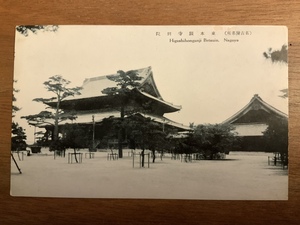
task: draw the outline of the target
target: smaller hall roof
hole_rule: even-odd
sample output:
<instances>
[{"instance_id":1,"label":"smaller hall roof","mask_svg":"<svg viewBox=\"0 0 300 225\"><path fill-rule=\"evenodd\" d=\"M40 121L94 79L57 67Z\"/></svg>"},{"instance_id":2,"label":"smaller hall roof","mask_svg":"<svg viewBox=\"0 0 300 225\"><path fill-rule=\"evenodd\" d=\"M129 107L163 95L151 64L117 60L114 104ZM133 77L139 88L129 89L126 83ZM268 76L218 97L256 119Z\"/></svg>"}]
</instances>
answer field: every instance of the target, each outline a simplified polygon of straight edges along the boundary
<instances>
[{"instance_id":1,"label":"smaller hall roof","mask_svg":"<svg viewBox=\"0 0 300 225\"><path fill-rule=\"evenodd\" d=\"M253 110L262 110L270 114L273 114L279 117L284 118L288 118L288 115L277 109L272 106L264 101L262 99L258 94L255 94L247 105L242 108L242 109L232 116L230 117L226 120L221 123L226 124L232 124L250 111Z\"/></svg>"}]
</instances>

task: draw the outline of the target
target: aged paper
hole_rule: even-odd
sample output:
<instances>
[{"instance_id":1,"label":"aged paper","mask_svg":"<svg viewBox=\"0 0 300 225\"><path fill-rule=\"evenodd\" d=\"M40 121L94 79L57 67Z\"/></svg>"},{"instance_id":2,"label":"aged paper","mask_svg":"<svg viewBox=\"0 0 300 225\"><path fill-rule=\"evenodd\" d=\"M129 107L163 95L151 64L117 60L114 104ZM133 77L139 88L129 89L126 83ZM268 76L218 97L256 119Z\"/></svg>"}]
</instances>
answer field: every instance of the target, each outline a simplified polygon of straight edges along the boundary
<instances>
[{"instance_id":1,"label":"aged paper","mask_svg":"<svg viewBox=\"0 0 300 225\"><path fill-rule=\"evenodd\" d=\"M92 198L194 199L221 200L288 200L288 162L287 139L288 103L288 64L287 59L288 29L283 26L22 26L17 28L15 42L14 97L13 105L19 108L14 111L12 120L19 132L12 132L11 196ZM112 78L132 70L139 78L130 86L122 85ZM233 144L228 139L229 133L219 133L222 126L233 126L232 134L237 137ZM71 82L49 87L49 78L56 76ZM69 89L63 94L66 88L81 87L78 94ZM124 96L115 90L127 86ZM58 141L61 146L53 146L53 141ZM120 137L122 141L122 155L120 155ZM57 109L58 99L62 99ZM148 125L149 121L156 125Z\"/></svg>"}]
</instances>

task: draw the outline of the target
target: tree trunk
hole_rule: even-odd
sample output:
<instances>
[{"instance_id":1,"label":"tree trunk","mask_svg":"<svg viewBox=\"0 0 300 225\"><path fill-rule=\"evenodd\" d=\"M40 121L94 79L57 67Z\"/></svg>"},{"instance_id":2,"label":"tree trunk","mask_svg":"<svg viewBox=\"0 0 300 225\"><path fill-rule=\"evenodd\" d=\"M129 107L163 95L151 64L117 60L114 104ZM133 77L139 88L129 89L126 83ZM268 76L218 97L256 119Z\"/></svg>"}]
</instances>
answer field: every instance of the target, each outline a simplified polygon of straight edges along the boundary
<instances>
[{"instance_id":1,"label":"tree trunk","mask_svg":"<svg viewBox=\"0 0 300 225\"><path fill-rule=\"evenodd\" d=\"M155 150L152 150L153 158L152 162L155 163L156 155L155 154Z\"/></svg>"},{"instance_id":2,"label":"tree trunk","mask_svg":"<svg viewBox=\"0 0 300 225\"><path fill-rule=\"evenodd\" d=\"M118 136L118 142L119 154L119 158L123 158L123 151L122 147L123 137L123 122L125 115L125 111L124 106L121 106L121 128L119 129Z\"/></svg>"},{"instance_id":3,"label":"tree trunk","mask_svg":"<svg viewBox=\"0 0 300 225\"><path fill-rule=\"evenodd\" d=\"M144 167L144 155L145 157L144 152L145 150L143 146L141 154L141 158L142 162L141 160L141 166Z\"/></svg>"},{"instance_id":4,"label":"tree trunk","mask_svg":"<svg viewBox=\"0 0 300 225\"><path fill-rule=\"evenodd\" d=\"M75 162L78 163L77 154L76 153L76 149L74 147L74 154Z\"/></svg>"},{"instance_id":5,"label":"tree trunk","mask_svg":"<svg viewBox=\"0 0 300 225\"><path fill-rule=\"evenodd\" d=\"M111 147L110 151L111 150L112 159L115 160L114 153L113 154L113 149Z\"/></svg>"},{"instance_id":6,"label":"tree trunk","mask_svg":"<svg viewBox=\"0 0 300 225\"><path fill-rule=\"evenodd\" d=\"M59 115L57 114L59 114L60 100L59 96L58 95L58 100L56 108L55 116L54 127L54 139L52 140L57 141L58 139L58 119Z\"/></svg>"},{"instance_id":7,"label":"tree trunk","mask_svg":"<svg viewBox=\"0 0 300 225\"><path fill-rule=\"evenodd\" d=\"M122 158L123 156L122 142L123 138L122 135L123 137L122 132L123 134L123 130L121 127L118 132L118 148L119 158Z\"/></svg>"}]
</instances>

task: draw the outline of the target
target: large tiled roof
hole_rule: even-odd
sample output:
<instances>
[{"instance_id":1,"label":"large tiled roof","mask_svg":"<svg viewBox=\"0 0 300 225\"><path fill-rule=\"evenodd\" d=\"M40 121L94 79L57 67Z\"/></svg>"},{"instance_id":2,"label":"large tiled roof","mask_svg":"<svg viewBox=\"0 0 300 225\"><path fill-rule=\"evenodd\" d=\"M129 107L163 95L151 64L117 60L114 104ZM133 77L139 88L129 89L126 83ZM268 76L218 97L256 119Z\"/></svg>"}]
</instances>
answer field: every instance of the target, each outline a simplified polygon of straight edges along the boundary
<instances>
[{"instance_id":1,"label":"large tiled roof","mask_svg":"<svg viewBox=\"0 0 300 225\"><path fill-rule=\"evenodd\" d=\"M94 77L85 79L82 86L81 95L71 96L65 99L66 100L82 99L87 98L103 96L106 95L102 93L102 90L109 87L117 87L116 82L113 81L108 78L111 76L116 76L119 74L115 73L117 74L113 74L107 75ZM146 81L149 76L152 76L152 72L151 67L148 67L144 68L135 70L138 72L138 76L143 78L139 81L141 85Z\"/></svg>"},{"instance_id":2,"label":"large tiled roof","mask_svg":"<svg viewBox=\"0 0 300 225\"><path fill-rule=\"evenodd\" d=\"M70 96L63 101L62 106L69 102L73 102L78 100L85 101L90 98L107 96L101 92L106 88L111 87L117 87L117 83L108 78L114 76L118 76L118 74L113 74L111 75L100 76L89 78L84 80L82 87L81 94L74 96ZM171 103L164 101L157 88L153 76L152 69L150 66L142 69L137 69L138 76L142 78L142 79L138 81L140 85L137 89L139 93L140 93L146 97L158 102L160 104L162 104L169 108L171 108L170 112L173 111L177 111L181 109L181 106L174 105ZM50 105L54 103L49 103Z\"/></svg>"}]
</instances>

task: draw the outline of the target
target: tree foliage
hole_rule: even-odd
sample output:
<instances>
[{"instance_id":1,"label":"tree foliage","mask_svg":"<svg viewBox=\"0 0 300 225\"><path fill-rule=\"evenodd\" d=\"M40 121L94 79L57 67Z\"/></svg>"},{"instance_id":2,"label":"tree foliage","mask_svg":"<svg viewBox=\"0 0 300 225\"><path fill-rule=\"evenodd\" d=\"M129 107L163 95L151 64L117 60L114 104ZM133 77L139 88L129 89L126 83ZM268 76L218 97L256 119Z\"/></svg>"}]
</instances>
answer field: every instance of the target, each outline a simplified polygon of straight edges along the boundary
<instances>
[{"instance_id":1,"label":"tree foliage","mask_svg":"<svg viewBox=\"0 0 300 225\"><path fill-rule=\"evenodd\" d=\"M274 50L271 48L268 49L268 51L263 53L263 54L266 59L270 59L273 63L282 63L287 64L288 62L288 49L287 45L283 45L281 48L281 50ZM286 88L281 90L280 89L281 95L280 94L279 97L286 98L288 98L288 89Z\"/></svg>"},{"instance_id":2,"label":"tree foliage","mask_svg":"<svg viewBox=\"0 0 300 225\"><path fill-rule=\"evenodd\" d=\"M146 148L152 151L153 158L153 162L155 162L155 151L159 150L163 151L166 146L167 146L168 142L166 138L166 133L162 129L160 125L149 117L145 117L140 114L136 114L127 118L124 122L124 127L126 127L126 131L128 138L131 142L133 148L138 147L142 149L142 166L144 166L144 152Z\"/></svg>"},{"instance_id":3,"label":"tree foliage","mask_svg":"<svg viewBox=\"0 0 300 225\"><path fill-rule=\"evenodd\" d=\"M65 124L63 128L63 134L62 141L63 145L67 148L77 149L84 148L89 145L90 140L89 133L86 128L79 124Z\"/></svg>"},{"instance_id":4,"label":"tree foliage","mask_svg":"<svg viewBox=\"0 0 300 225\"><path fill-rule=\"evenodd\" d=\"M125 72L121 70L120 69L117 73L117 75L114 75L108 76L108 79L115 82L117 87L109 87L102 90L102 93L108 95L114 95L125 96L129 94L131 90L140 86L140 82L137 81L139 81L143 78L139 76L137 70L132 70Z\"/></svg>"},{"instance_id":5,"label":"tree foliage","mask_svg":"<svg viewBox=\"0 0 300 225\"><path fill-rule=\"evenodd\" d=\"M263 53L263 54L266 59L270 59L273 63L279 62L280 63L288 63L288 50L287 45L283 45L280 50L274 50L271 48L268 49L268 51Z\"/></svg>"},{"instance_id":6,"label":"tree foliage","mask_svg":"<svg viewBox=\"0 0 300 225\"><path fill-rule=\"evenodd\" d=\"M108 79L115 82L117 86L111 87L109 87L102 90L102 93L109 96L115 96L114 101L118 102L120 106L120 112L121 124L124 119L125 115L125 108L131 96L131 91L136 88L140 86L140 82L139 81L143 78L138 75L138 71L136 70L132 70L125 72L123 70L119 70L116 75L114 75L108 76ZM124 126L120 126L120 128L118 132L118 142L119 154L119 158L123 157L122 143L124 138L123 136L124 130Z\"/></svg>"},{"instance_id":7,"label":"tree foliage","mask_svg":"<svg viewBox=\"0 0 300 225\"><path fill-rule=\"evenodd\" d=\"M58 26L56 25L20 25L16 27L16 31L20 33L25 36L27 36L29 35L29 31L35 34L37 34L38 31L43 31L56 32L58 30Z\"/></svg>"},{"instance_id":8,"label":"tree foliage","mask_svg":"<svg viewBox=\"0 0 300 225\"><path fill-rule=\"evenodd\" d=\"M213 159L214 155L218 153L228 153L238 143L239 139L236 135L232 126L225 124L207 124L203 125L197 125L194 130L194 133L185 138L179 143L179 147L181 147L181 151L186 154L190 154L196 152L203 153L207 159L208 158Z\"/></svg>"},{"instance_id":9,"label":"tree foliage","mask_svg":"<svg viewBox=\"0 0 300 225\"><path fill-rule=\"evenodd\" d=\"M11 150L14 151L26 150L26 145L27 147L26 141L25 141L27 138L25 131L18 123L13 122L12 125L11 131L12 135L11 140Z\"/></svg>"},{"instance_id":10,"label":"tree foliage","mask_svg":"<svg viewBox=\"0 0 300 225\"><path fill-rule=\"evenodd\" d=\"M268 149L268 151L279 152L282 158L282 159L287 160L288 156L288 120L283 118L281 118L271 117L268 123L268 127L264 133L264 138L266 142L266 146ZM271 59L273 63L280 62L278 63L283 63L287 64L288 62L288 50L287 45L283 45L281 49L282 50L273 50L270 48L268 52L264 52L264 56L268 59ZM281 94L282 93L279 97L286 98L288 98L288 88L280 90Z\"/></svg>"},{"instance_id":11,"label":"tree foliage","mask_svg":"<svg viewBox=\"0 0 300 225\"><path fill-rule=\"evenodd\" d=\"M17 93L20 91L17 89L13 88L12 103L13 103L12 106L12 117L16 116L14 115L17 111L21 110L19 107L14 104L17 100L15 96L15 93ZM15 83L18 81L14 80L14 84Z\"/></svg>"},{"instance_id":12,"label":"tree foliage","mask_svg":"<svg viewBox=\"0 0 300 225\"><path fill-rule=\"evenodd\" d=\"M139 113L135 113L123 119L119 118L110 117L103 120L104 123L110 124L110 128L107 131L107 138L111 138L118 134L121 129L124 133L123 134L124 137L126 135L129 148L134 149L140 149L142 150L141 154L142 158L142 166L144 166L144 153L146 149L152 151L153 158L153 162L155 162L155 152L159 151L163 152L165 149L169 148L169 142L167 138L166 139L166 134L163 130L162 126L149 117L145 117Z\"/></svg>"},{"instance_id":13,"label":"tree foliage","mask_svg":"<svg viewBox=\"0 0 300 225\"><path fill-rule=\"evenodd\" d=\"M288 156L288 120L283 118L271 117L268 123L268 127L264 133L264 138L266 141L266 146L269 152L270 151L274 152L278 152L283 156Z\"/></svg>"},{"instance_id":14,"label":"tree foliage","mask_svg":"<svg viewBox=\"0 0 300 225\"><path fill-rule=\"evenodd\" d=\"M60 102L66 98L70 96L80 95L80 90L82 89L81 87L77 87L71 88L67 87L71 82L65 79L60 75L57 75L50 77L48 81L46 81L43 83L48 92L52 92L56 95L53 97L48 99L42 98L38 98L34 99L34 101L46 103L50 102L54 100L58 102Z\"/></svg>"},{"instance_id":15,"label":"tree foliage","mask_svg":"<svg viewBox=\"0 0 300 225\"><path fill-rule=\"evenodd\" d=\"M54 119L53 113L49 111L41 111L40 113L36 114L29 115L20 117L28 120L29 125L35 125L33 126L44 124L48 124L52 125L53 124L52 119Z\"/></svg>"},{"instance_id":16,"label":"tree foliage","mask_svg":"<svg viewBox=\"0 0 300 225\"><path fill-rule=\"evenodd\" d=\"M69 112L65 113L61 108L61 102L65 99L70 96L80 95L81 87L76 87L72 88L68 87L71 81L66 80L60 75L56 75L49 78L49 80L43 83L47 91L51 92L55 95L50 98L36 98L32 101L40 102L46 104L47 106L51 105L54 111L41 111L40 113L26 116L22 116L28 121L29 124L35 125L44 124L49 124L54 125L54 136L53 134L54 141L58 141L58 124L63 121L68 120L72 120L76 119L75 112Z\"/></svg>"},{"instance_id":17,"label":"tree foliage","mask_svg":"<svg viewBox=\"0 0 300 225\"><path fill-rule=\"evenodd\" d=\"M185 137L172 139L172 143L174 147L173 153L178 154L189 154L196 153L200 152L200 143L199 141L194 134L191 133Z\"/></svg>"},{"instance_id":18,"label":"tree foliage","mask_svg":"<svg viewBox=\"0 0 300 225\"><path fill-rule=\"evenodd\" d=\"M17 123L13 121L12 120L11 135L12 135L11 140L11 150L14 151L25 150L27 145L25 139L26 141L27 137L25 133L25 130ZM12 108L12 117L16 116L14 114L21 109L14 104L17 100L15 96L15 93L17 93L20 91L14 88L13 87L12 103L13 101ZM15 84L18 81L14 81Z\"/></svg>"},{"instance_id":19,"label":"tree foliage","mask_svg":"<svg viewBox=\"0 0 300 225\"><path fill-rule=\"evenodd\" d=\"M287 88L280 90L281 94L280 96L279 94L279 97L284 98L288 98L288 89Z\"/></svg>"}]
</instances>

